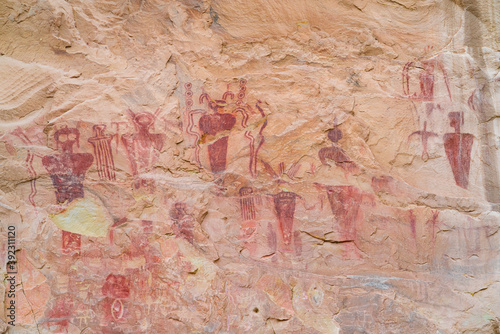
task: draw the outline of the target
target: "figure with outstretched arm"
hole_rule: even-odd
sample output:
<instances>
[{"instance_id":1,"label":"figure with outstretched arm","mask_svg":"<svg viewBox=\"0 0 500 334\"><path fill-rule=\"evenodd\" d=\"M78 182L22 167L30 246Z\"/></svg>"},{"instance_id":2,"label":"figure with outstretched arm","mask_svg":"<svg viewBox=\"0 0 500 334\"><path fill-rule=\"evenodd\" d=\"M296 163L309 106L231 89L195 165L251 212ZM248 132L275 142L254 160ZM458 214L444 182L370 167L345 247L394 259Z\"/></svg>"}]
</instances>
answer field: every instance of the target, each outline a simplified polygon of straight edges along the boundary
<instances>
[{"instance_id":1,"label":"figure with outstretched arm","mask_svg":"<svg viewBox=\"0 0 500 334\"><path fill-rule=\"evenodd\" d=\"M416 131L411 134L410 133L410 137L414 135L419 135L421 138L423 149L422 154L421 156L423 161L427 161L429 159L428 146L428 139L431 137L437 137L437 134L433 132L427 131L427 122L424 122L424 126L423 130Z\"/></svg>"}]
</instances>

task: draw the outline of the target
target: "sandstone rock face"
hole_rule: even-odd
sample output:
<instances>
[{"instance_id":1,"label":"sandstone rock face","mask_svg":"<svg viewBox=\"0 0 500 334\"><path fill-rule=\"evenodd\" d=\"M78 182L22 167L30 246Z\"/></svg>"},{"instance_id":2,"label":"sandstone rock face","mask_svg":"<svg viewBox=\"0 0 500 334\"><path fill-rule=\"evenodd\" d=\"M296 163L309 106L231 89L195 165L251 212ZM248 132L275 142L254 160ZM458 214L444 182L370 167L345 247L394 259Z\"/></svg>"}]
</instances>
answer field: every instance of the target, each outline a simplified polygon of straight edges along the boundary
<instances>
[{"instance_id":1,"label":"sandstone rock face","mask_svg":"<svg viewBox=\"0 0 500 334\"><path fill-rule=\"evenodd\" d=\"M27 333L494 333L500 332L500 136L500 4L494 0L332 0L115 0L5 0L0 2L0 271L5 278L0 288L0 332Z\"/></svg>"}]
</instances>

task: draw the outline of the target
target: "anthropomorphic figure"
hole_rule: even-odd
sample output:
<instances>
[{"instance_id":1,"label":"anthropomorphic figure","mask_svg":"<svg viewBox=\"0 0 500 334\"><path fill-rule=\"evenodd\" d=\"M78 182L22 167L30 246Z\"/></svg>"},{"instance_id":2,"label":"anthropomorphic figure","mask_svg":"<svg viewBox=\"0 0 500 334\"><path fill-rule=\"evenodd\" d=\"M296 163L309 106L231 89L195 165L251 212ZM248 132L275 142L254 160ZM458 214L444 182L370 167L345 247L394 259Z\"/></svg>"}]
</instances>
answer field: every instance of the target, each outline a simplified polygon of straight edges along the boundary
<instances>
[{"instance_id":1,"label":"anthropomorphic figure","mask_svg":"<svg viewBox=\"0 0 500 334\"><path fill-rule=\"evenodd\" d=\"M93 147L96 160L98 174L101 179L114 180L116 179L114 161L112 152L111 143L113 136L104 134L104 130L106 129L106 125L101 124L93 126L94 136L88 139L88 141Z\"/></svg>"},{"instance_id":2,"label":"anthropomorphic figure","mask_svg":"<svg viewBox=\"0 0 500 334\"><path fill-rule=\"evenodd\" d=\"M419 131L416 131L411 134L410 137L414 135L419 135L421 138L421 140L423 148L422 154L421 156L423 161L427 161L429 159L428 146L428 139L431 137L437 137L437 134L433 132L427 131L427 122L424 122L424 126L423 130Z\"/></svg>"},{"instance_id":3,"label":"anthropomorphic figure","mask_svg":"<svg viewBox=\"0 0 500 334\"><path fill-rule=\"evenodd\" d=\"M174 231L177 236L183 238L192 244L194 240L194 221L193 217L186 212L186 203L179 202L174 204L174 208L170 212L170 216L174 224Z\"/></svg>"},{"instance_id":4,"label":"anthropomorphic figure","mask_svg":"<svg viewBox=\"0 0 500 334\"><path fill-rule=\"evenodd\" d=\"M131 287L128 278L122 275L109 274L106 278L104 285L102 287L102 293L105 297L99 302L98 307L99 308L97 314L102 315L100 325L111 333L120 333L120 331L116 331L121 323L125 322L130 312L129 310L127 301L130 295Z\"/></svg>"},{"instance_id":5,"label":"anthropomorphic figure","mask_svg":"<svg viewBox=\"0 0 500 334\"><path fill-rule=\"evenodd\" d=\"M296 201L298 195L292 192L288 192L282 191L274 196L274 202L277 218L278 218L279 228L282 233L284 244L287 246L292 243L293 233L293 227L295 211Z\"/></svg>"},{"instance_id":6,"label":"anthropomorphic figure","mask_svg":"<svg viewBox=\"0 0 500 334\"><path fill-rule=\"evenodd\" d=\"M414 100L427 101L434 101L434 94L435 72L436 67L442 71L444 80L450 100L451 100L451 94L448 76L442 63L437 56L432 58L415 62L409 62L404 65L402 74L403 82L403 93L408 97ZM420 69L419 80L420 92L418 95L415 91L412 95L410 91L410 68L416 68Z\"/></svg>"},{"instance_id":7,"label":"anthropomorphic figure","mask_svg":"<svg viewBox=\"0 0 500 334\"><path fill-rule=\"evenodd\" d=\"M450 126L456 130L452 133L446 133L444 136L444 141L445 151L447 156L457 185L467 190L469 180L470 163L471 157L471 152L474 138L472 134L466 133L461 133L461 126L464 122L462 113L458 112L450 112L448 115L450 122Z\"/></svg>"},{"instance_id":8,"label":"anthropomorphic figure","mask_svg":"<svg viewBox=\"0 0 500 334\"><path fill-rule=\"evenodd\" d=\"M165 142L166 138L166 134L155 133L151 133L151 129L154 124L156 117L157 116L147 112L138 113L136 114L129 109L128 111L131 117L137 133L122 136L122 141L125 146L135 180L134 184L135 188L146 187L152 188L154 183L142 177L141 175L150 171L153 165L157 160Z\"/></svg>"},{"instance_id":9,"label":"anthropomorphic figure","mask_svg":"<svg viewBox=\"0 0 500 334\"><path fill-rule=\"evenodd\" d=\"M214 174L223 173L226 168L227 152L229 135L217 136L221 133L232 130L236 122L236 117L231 113L226 113L225 108L228 104L227 99L235 96L229 91L223 94L223 98L219 100L214 100L206 93L202 94L199 100L201 105L205 100L209 106L210 113L203 115L199 120L199 127L202 133L202 137L216 139L212 143L208 145L208 152L211 170Z\"/></svg>"},{"instance_id":10,"label":"anthropomorphic figure","mask_svg":"<svg viewBox=\"0 0 500 334\"><path fill-rule=\"evenodd\" d=\"M323 165L329 165L328 160L333 160L337 166L341 167L347 173L351 172L355 172L358 168L355 162L353 162L346 152L338 145L338 140L342 139L343 135L342 131L337 127L328 131L328 137L332 142L332 146L323 148L319 151L318 155L320 160Z\"/></svg>"},{"instance_id":11,"label":"anthropomorphic figure","mask_svg":"<svg viewBox=\"0 0 500 334\"><path fill-rule=\"evenodd\" d=\"M359 257L359 251L357 250L356 243L358 241L357 232L360 227L357 225L363 221L363 212L359 209L364 205L374 206L375 204L373 196L351 185L331 186L316 184L321 189L326 190L327 196L333 216L336 218L340 240L344 245L344 254L348 257L355 258Z\"/></svg>"},{"instance_id":12,"label":"anthropomorphic figure","mask_svg":"<svg viewBox=\"0 0 500 334\"><path fill-rule=\"evenodd\" d=\"M221 99L212 99L208 93L204 92L199 96L199 104L206 104L206 109L192 109L193 103L193 97L192 86L189 82L185 86L186 90L185 94L187 119L187 125L186 132L195 138L194 149L194 158L197 164L201 167L200 154L201 149L200 144L208 143L208 156L211 172L216 175L222 178L227 166L227 160L229 140L229 132L235 128L237 120L236 114L241 113L241 128L245 130L244 136L249 142L249 169L251 177L255 177L257 172L257 159L258 153L265 141L263 131L267 125L267 119L259 101L255 104L258 113L248 104L244 102L246 95L246 80L241 79L239 90L236 95L230 91L229 86ZM253 114L259 114L253 126L249 126L249 122ZM199 131L195 131L195 123L194 116L200 115L198 122ZM252 133L253 128L258 129L258 132Z\"/></svg>"},{"instance_id":13,"label":"anthropomorphic figure","mask_svg":"<svg viewBox=\"0 0 500 334\"><path fill-rule=\"evenodd\" d=\"M239 189L240 199L240 208L242 219L246 221L249 220L254 220L256 216L255 200L254 198L253 191L252 187L243 187Z\"/></svg>"},{"instance_id":14,"label":"anthropomorphic figure","mask_svg":"<svg viewBox=\"0 0 500 334\"><path fill-rule=\"evenodd\" d=\"M75 307L73 299L70 295L66 294L55 298L51 303L52 307L47 310L46 313L44 324L51 333L68 333L68 328L70 324L73 320L73 315L75 311Z\"/></svg>"},{"instance_id":15,"label":"anthropomorphic figure","mask_svg":"<svg viewBox=\"0 0 500 334\"><path fill-rule=\"evenodd\" d=\"M257 248L256 235L257 230L256 211L256 200L255 196L253 192L253 188L248 186L244 186L239 189L239 193L240 197L239 200L242 223L241 223L239 239L243 242L243 247L249 251L250 255L254 255Z\"/></svg>"},{"instance_id":16,"label":"anthropomorphic figure","mask_svg":"<svg viewBox=\"0 0 500 334\"><path fill-rule=\"evenodd\" d=\"M60 146L62 150L62 154L48 155L43 157L42 162L44 166L49 173L53 184L56 190L57 204L68 203L79 198L84 198L83 182L85 178L86 171L89 169L93 162L93 158L92 154L86 153L74 153L73 148L75 144L79 147L79 138L80 134L78 128L71 128L65 127L58 130L54 133L54 138L58 149ZM63 231L63 251L67 252L74 251L79 254L81 243L81 237L79 234Z\"/></svg>"}]
</instances>

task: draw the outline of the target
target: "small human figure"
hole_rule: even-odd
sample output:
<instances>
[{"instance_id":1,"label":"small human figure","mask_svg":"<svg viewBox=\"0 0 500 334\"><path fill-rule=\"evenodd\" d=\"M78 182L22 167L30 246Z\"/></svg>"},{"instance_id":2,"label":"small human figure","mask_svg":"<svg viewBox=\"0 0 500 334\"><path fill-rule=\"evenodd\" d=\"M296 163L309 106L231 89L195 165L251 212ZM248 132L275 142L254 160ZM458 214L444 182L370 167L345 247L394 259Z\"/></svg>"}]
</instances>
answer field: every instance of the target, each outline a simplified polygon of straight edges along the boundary
<instances>
[{"instance_id":1,"label":"small human figure","mask_svg":"<svg viewBox=\"0 0 500 334\"><path fill-rule=\"evenodd\" d=\"M410 136L417 135L421 136L423 151L421 157L424 162L428 161L429 157L428 150L428 139L431 137L436 137L438 136L434 132L430 132L426 130L427 126L427 122L425 120L424 125L424 129L421 131L417 131L413 132Z\"/></svg>"},{"instance_id":2,"label":"small human figure","mask_svg":"<svg viewBox=\"0 0 500 334\"><path fill-rule=\"evenodd\" d=\"M283 186L288 183L283 177L284 174L293 179L301 165L296 162L287 170L284 162L278 163L278 174L269 163L261 160L265 171L273 178L276 183L280 185L278 194L267 194L272 200L278 224L277 229L280 233L269 230L268 237L268 241L270 245L277 246L278 242L282 240L283 251L290 252L295 250L295 255L300 255L302 250L302 245L300 236L300 232L294 229L295 214L297 199L302 200L305 210L312 210L316 206L308 207L303 197L294 192L286 190Z\"/></svg>"},{"instance_id":3,"label":"small human figure","mask_svg":"<svg viewBox=\"0 0 500 334\"><path fill-rule=\"evenodd\" d=\"M357 166L340 146L338 146L338 140L342 139L343 135L342 131L337 127L328 131L328 137L332 142L332 146L323 148L319 151L318 155L320 160L323 165L328 165L327 159L334 161L336 165L342 168L347 172L353 172L357 170Z\"/></svg>"},{"instance_id":4,"label":"small human figure","mask_svg":"<svg viewBox=\"0 0 500 334\"><path fill-rule=\"evenodd\" d=\"M363 218L363 210L359 210L364 205L375 206L374 196L350 185L334 186L328 186L320 184L314 184L321 190L325 190L333 216L336 218L341 239L344 243L344 254L349 257L359 257L359 252L355 244L358 240L357 233L359 228L359 224Z\"/></svg>"}]
</instances>

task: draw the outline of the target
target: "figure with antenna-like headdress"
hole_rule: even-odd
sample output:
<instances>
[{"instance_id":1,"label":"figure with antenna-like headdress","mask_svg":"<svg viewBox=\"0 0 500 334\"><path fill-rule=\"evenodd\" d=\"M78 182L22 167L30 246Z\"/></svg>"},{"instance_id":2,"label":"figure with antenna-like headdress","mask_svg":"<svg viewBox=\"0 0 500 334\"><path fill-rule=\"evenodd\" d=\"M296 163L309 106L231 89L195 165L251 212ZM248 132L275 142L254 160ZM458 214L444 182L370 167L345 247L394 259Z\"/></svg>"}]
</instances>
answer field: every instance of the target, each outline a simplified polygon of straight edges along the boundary
<instances>
[{"instance_id":1,"label":"figure with antenna-like headdress","mask_svg":"<svg viewBox=\"0 0 500 334\"><path fill-rule=\"evenodd\" d=\"M159 156L159 152L163 147L166 138L165 134L155 133L150 133L159 112L159 108L154 114L147 112L135 113L129 109L127 111L131 117L136 131L135 133L122 136L122 141L125 146L135 180L134 185L136 189L143 187L152 187L154 183L145 179L141 175L149 172L152 166L157 160Z\"/></svg>"},{"instance_id":2,"label":"figure with antenna-like headdress","mask_svg":"<svg viewBox=\"0 0 500 334\"><path fill-rule=\"evenodd\" d=\"M42 163L50 175L53 184L56 190L57 204L67 203L80 198L84 198L83 182L86 172L93 163L93 158L92 154L86 153L74 153L73 148L75 144L79 147L80 131L76 128L63 127L54 133L54 138L56 142L57 148L61 147L62 154L49 155L42 157ZM72 251L79 253L81 242L81 235L63 230L63 251L67 252Z\"/></svg>"},{"instance_id":3,"label":"figure with antenna-like headdress","mask_svg":"<svg viewBox=\"0 0 500 334\"><path fill-rule=\"evenodd\" d=\"M229 85L226 90L221 99L213 99L207 92L203 91L199 98L199 104L206 105L207 109L192 109L193 103L193 95L191 82L185 85L186 112L188 117L186 132L195 138L194 160L201 168L200 153L201 150L200 143L207 143L208 155L210 169L213 174L223 176L227 166L227 153L229 142L229 133L235 126L237 122L236 114L241 113L241 126L245 131L245 137L249 142L250 159L249 164L250 176L255 177L257 170L257 158L258 152L266 140L263 135L263 131L267 125L267 119L259 100L255 105L260 116L259 121L253 126L259 129L258 133L252 134L249 124L249 119L252 114L257 114L251 106L244 102L246 95L246 80L241 79L239 85L239 90L236 95L231 91ZM196 123L194 117L200 115L198 121L198 132L195 128Z\"/></svg>"}]
</instances>

